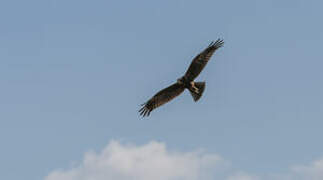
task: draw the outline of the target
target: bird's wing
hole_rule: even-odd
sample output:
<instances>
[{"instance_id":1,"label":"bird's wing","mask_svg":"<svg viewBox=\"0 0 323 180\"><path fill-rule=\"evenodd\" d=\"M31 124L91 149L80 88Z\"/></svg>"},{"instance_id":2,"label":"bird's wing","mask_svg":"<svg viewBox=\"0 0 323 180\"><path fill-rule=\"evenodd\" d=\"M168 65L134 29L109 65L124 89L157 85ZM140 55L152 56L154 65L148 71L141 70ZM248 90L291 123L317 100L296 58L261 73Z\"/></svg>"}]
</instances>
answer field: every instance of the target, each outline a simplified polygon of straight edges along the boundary
<instances>
[{"instance_id":1,"label":"bird's wing","mask_svg":"<svg viewBox=\"0 0 323 180\"><path fill-rule=\"evenodd\" d=\"M206 65L209 60L215 51L223 45L223 40L219 39L217 41L213 42L211 42L209 46L203 51L194 58L187 71L184 76L187 80L192 81L197 77Z\"/></svg>"},{"instance_id":2,"label":"bird's wing","mask_svg":"<svg viewBox=\"0 0 323 180\"><path fill-rule=\"evenodd\" d=\"M149 100L145 103L141 105L143 106L139 111L141 116L142 114L143 118L145 116L149 116L150 112L156 108L168 102L179 95L183 92L185 88L182 84L176 83L175 83L160 91L156 94Z\"/></svg>"}]
</instances>

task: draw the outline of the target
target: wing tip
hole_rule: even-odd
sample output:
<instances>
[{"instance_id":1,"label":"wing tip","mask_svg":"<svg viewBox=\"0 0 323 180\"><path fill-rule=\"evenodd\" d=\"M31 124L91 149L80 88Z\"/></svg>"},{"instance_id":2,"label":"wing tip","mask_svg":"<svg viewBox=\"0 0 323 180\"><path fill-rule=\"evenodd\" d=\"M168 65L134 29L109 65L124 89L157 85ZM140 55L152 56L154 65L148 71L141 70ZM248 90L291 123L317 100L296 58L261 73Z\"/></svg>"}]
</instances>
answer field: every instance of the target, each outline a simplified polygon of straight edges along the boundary
<instances>
[{"instance_id":1,"label":"wing tip","mask_svg":"<svg viewBox=\"0 0 323 180\"><path fill-rule=\"evenodd\" d=\"M223 46L224 42L224 40L220 38L219 37L216 41L212 41L209 45L209 47L215 47L213 48L217 49Z\"/></svg>"},{"instance_id":2,"label":"wing tip","mask_svg":"<svg viewBox=\"0 0 323 180\"><path fill-rule=\"evenodd\" d=\"M148 103L143 103L145 104L141 104L141 106L144 106L140 108L138 112L140 113L140 116L144 117L148 117L150 114L151 111L153 111L148 108L147 108L146 104Z\"/></svg>"}]
</instances>

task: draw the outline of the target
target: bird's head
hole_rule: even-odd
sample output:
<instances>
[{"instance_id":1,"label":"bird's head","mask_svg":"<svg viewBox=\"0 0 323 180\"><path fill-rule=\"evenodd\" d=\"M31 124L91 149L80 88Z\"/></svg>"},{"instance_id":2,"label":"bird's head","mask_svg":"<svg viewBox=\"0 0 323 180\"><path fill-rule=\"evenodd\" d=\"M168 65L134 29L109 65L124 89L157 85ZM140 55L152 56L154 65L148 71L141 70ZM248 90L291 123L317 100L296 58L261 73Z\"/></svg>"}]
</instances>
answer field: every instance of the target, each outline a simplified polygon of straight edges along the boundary
<instances>
[{"instance_id":1,"label":"bird's head","mask_svg":"<svg viewBox=\"0 0 323 180\"><path fill-rule=\"evenodd\" d=\"M184 75L183 77L177 79L177 82L180 84L186 84L186 80Z\"/></svg>"},{"instance_id":2,"label":"bird's head","mask_svg":"<svg viewBox=\"0 0 323 180\"><path fill-rule=\"evenodd\" d=\"M183 84L182 78L178 78L177 81L177 83L182 84Z\"/></svg>"}]
</instances>

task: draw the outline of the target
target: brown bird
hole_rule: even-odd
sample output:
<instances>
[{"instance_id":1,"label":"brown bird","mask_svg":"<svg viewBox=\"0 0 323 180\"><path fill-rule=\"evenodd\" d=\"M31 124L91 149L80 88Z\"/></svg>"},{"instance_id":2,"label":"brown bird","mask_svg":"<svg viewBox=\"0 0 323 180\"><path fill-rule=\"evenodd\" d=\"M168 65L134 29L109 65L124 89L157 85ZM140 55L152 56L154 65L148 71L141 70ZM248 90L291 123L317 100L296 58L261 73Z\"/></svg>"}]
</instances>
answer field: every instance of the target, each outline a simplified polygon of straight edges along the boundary
<instances>
[{"instance_id":1,"label":"brown bird","mask_svg":"<svg viewBox=\"0 0 323 180\"><path fill-rule=\"evenodd\" d=\"M223 45L223 40L219 39L218 40L209 44L209 46L194 58L187 71L183 77L177 79L177 82L164 89L160 91L156 94L149 100L145 103L141 105L144 106L139 110L140 114L144 117L150 115L151 111L164 104L168 102L178 96L186 89L188 89L192 96L195 102L199 100L204 92L205 86L205 82L194 82L194 80L201 72L215 51Z\"/></svg>"}]
</instances>

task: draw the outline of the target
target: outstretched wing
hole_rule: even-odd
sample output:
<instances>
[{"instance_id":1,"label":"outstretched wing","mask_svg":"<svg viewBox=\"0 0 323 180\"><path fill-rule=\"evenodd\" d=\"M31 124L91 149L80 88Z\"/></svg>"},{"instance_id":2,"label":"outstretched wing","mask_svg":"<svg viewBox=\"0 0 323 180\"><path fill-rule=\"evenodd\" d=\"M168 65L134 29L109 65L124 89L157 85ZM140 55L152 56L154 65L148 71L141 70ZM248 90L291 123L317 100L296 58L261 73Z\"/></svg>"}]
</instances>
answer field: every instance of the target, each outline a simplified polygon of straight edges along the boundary
<instances>
[{"instance_id":1,"label":"outstretched wing","mask_svg":"<svg viewBox=\"0 0 323 180\"><path fill-rule=\"evenodd\" d=\"M183 92L185 88L182 84L176 83L175 83L170 86L160 91L149 100L145 103L141 105L143 106L139 111L141 116L142 115L143 117L148 116L149 116L150 112L156 108L168 102L173 99L179 95Z\"/></svg>"},{"instance_id":2,"label":"outstretched wing","mask_svg":"<svg viewBox=\"0 0 323 180\"><path fill-rule=\"evenodd\" d=\"M211 42L209 46L202 52L195 57L189 67L186 73L185 74L186 79L189 81L193 81L200 73L206 65L209 60L215 51L223 45L223 40L219 39L217 41L213 42Z\"/></svg>"}]
</instances>

